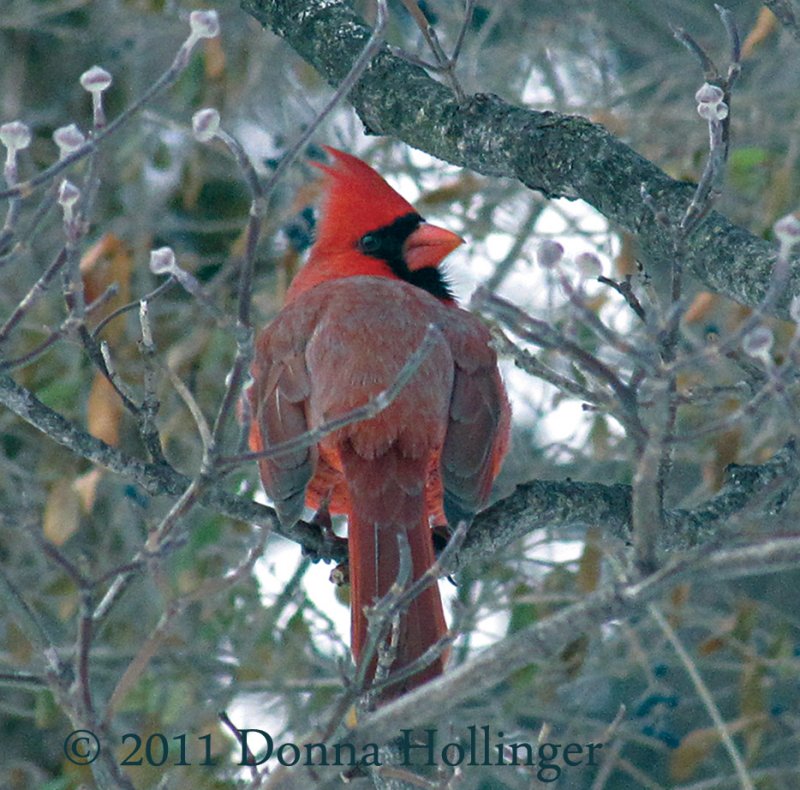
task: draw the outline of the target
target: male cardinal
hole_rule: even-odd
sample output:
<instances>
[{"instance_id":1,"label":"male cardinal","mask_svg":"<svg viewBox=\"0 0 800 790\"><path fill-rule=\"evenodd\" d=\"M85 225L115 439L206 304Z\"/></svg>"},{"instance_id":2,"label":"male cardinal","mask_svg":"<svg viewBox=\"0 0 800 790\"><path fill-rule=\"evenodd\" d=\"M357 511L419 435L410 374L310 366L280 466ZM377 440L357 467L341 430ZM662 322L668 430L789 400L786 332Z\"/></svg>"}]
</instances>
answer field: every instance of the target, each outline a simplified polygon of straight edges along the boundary
<instances>
[{"instance_id":1,"label":"male cardinal","mask_svg":"<svg viewBox=\"0 0 800 790\"><path fill-rule=\"evenodd\" d=\"M510 410L487 330L475 316L458 307L438 264L464 240L451 232L428 223L368 165L353 156L326 146L334 165L313 163L325 173L323 209L309 259L288 288L285 307L257 338L250 402L252 418L250 445L255 452L288 440L363 405L391 386L433 323L435 336L432 348L394 401L376 416L341 428L309 448L258 460L262 482L284 526L295 524L305 505L347 515L351 596L351 648L357 663L364 651L368 624L364 609L385 595L399 575L398 533L407 538L415 580L435 562L431 524L456 526L483 506L508 445ZM446 650L424 666L420 657L448 633L437 582L426 587L400 616L391 668L380 698L396 697L442 672ZM373 656L367 677L373 679L376 663Z\"/></svg>"}]
</instances>

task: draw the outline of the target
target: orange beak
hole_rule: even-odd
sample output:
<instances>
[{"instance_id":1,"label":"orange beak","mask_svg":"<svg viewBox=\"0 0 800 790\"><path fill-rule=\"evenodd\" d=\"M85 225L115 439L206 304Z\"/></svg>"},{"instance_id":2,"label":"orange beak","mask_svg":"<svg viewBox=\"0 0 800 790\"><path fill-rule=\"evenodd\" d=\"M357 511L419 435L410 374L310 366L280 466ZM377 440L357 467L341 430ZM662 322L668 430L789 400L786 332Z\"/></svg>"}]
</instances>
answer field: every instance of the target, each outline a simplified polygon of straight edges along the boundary
<instances>
[{"instance_id":1,"label":"orange beak","mask_svg":"<svg viewBox=\"0 0 800 790\"><path fill-rule=\"evenodd\" d=\"M406 240L403 250L403 257L410 271L414 271L425 268L435 267L451 252L465 242L462 238L456 234L443 228L423 222Z\"/></svg>"}]
</instances>

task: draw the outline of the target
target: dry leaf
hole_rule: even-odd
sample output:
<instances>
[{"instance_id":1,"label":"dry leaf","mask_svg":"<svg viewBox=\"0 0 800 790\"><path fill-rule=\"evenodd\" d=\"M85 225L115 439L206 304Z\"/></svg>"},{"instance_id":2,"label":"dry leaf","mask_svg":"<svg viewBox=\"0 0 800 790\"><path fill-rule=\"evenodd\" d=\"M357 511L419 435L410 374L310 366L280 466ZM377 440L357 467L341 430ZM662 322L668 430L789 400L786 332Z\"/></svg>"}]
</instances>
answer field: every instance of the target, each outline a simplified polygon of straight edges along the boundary
<instances>
[{"instance_id":1,"label":"dry leaf","mask_svg":"<svg viewBox=\"0 0 800 790\"><path fill-rule=\"evenodd\" d=\"M43 529L45 538L58 547L62 545L77 531L79 525L80 505L80 499L69 480L64 478L55 483L49 493L45 507L43 519Z\"/></svg>"},{"instance_id":2,"label":"dry leaf","mask_svg":"<svg viewBox=\"0 0 800 790\"><path fill-rule=\"evenodd\" d=\"M621 236L621 246L620 251L614 262L617 276L623 280L626 276L634 276L637 272L637 266L635 256L635 243L633 235L629 233L623 233Z\"/></svg>"},{"instance_id":3,"label":"dry leaf","mask_svg":"<svg viewBox=\"0 0 800 790\"><path fill-rule=\"evenodd\" d=\"M624 137L629 131L629 124L626 118L606 109L598 109L591 113L590 120L603 126L614 135L618 137Z\"/></svg>"},{"instance_id":4,"label":"dry leaf","mask_svg":"<svg viewBox=\"0 0 800 790\"><path fill-rule=\"evenodd\" d=\"M80 267L87 305L98 298L112 285L116 285L118 292L92 314L92 320L98 322L115 310L130 301L130 280L133 261L131 254L122 241L114 233L106 233L86 251L81 260ZM104 337L111 342L120 338L124 328L124 322L116 321L109 324L104 330Z\"/></svg>"},{"instance_id":5,"label":"dry leaf","mask_svg":"<svg viewBox=\"0 0 800 790\"><path fill-rule=\"evenodd\" d=\"M712 444L714 451L714 455L710 462L703 465L703 480L710 491L718 491L724 482L725 470L731 463L735 462L741 446L742 434L741 426L720 434L713 439ZM724 410L728 412L733 410L730 406Z\"/></svg>"},{"instance_id":6,"label":"dry leaf","mask_svg":"<svg viewBox=\"0 0 800 790\"><path fill-rule=\"evenodd\" d=\"M677 782L686 782L692 777L702 763L711 753L719 742L719 732L714 728L706 728L692 731L686 735L671 755L670 764L670 777Z\"/></svg>"},{"instance_id":7,"label":"dry leaf","mask_svg":"<svg viewBox=\"0 0 800 790\"><path fill-rule=\"evenodd\" d=\"M106 377L97 371L94 378L92 386L87 402L87 420L89 433L108 444L112 446L119 446L119 425L122 412L122 404L118 395Z\"/></svg>"},{"instance_id":8,"label":"dry leaf","mask_svg":"<svg viewBox=\"0 0 800 790\"><path fill-rule=\"evenodd\" d=\"M759 46L772 34L778 29L778 21L775 15L767 7L761 7L756 23L743 42L741 53L742 59L746 59L750 57L758 46Z\"/></svg>"},{"instance_id":9,"label":"dry leaf","mask_svg":"<svg viewBox=\"0 0 800 790\"><path fill-rule=\"evenodd\" d=\"M345 724L349 729L353 729L357 726L358 720L358 716L356 706L351 706L346 715L345 720Z\"/></svg>"},{"instance_id":10,"label":"dry leaf","mask_svg":"<svg viewBox=\"0 0 800 790\"><path fill-rule=\"evenodd\" d=\"M442 206L447 206L453 203L462 201L471 197L482 188L482 182L471 173L465 171L461 175L437 188L427 192L418 199L417 205L422 208L432 208Z\"/></svg>"},{"instance_id":11,"label":"dry leaf","mask_svg":"<svg viewBox=\"0 0 800 790\"><path fill-rule=\"evenodd\" d=\"M698 655L703 656L708 656L724 648L727 644L727 638L722 636L714 636L703 641L698 648Z\"/></svg>"},{"instance_id":12,"label":"dry leaf","mask_svg":"<svg viewBox=\"0 0 800 790\"><path fill-rule=\"evenodd\" d=\"M219 37L204 40L204 59L205 73L207 78L213 80L219 79L223 76L226 65L226 57Z\"/></svg>"},{"instance_id":13,"label":"dry leaf","mask_svg":"<svg viewBox=\"0 0 800 790\"><path fill-rule=\"evenodd\" d=\"M95 467L88 472L78 477L73 483L73 487L79 498L84 512L88 514L92 511L96 496L97 487L104 474L104 470L98 467Z\"/></svg>"},{"instance_id":14,"label":"dry leaf","mask_svg":"<svg viewBox=\"0 0 800 790\"><path fill-rule=\"evenodd\" d=\"M690 595L691 586L687 584L679 584L674 587L670 595L670 599L673 607L677 609L682 608L688 603Z\"/></svg>"},{"instance_id":15,"label":"dry leaf","mask_svg":"<svg viewBox=\"0 0 800 790\"><path fill-rule=\"evenodd\" d=\"M718 301L717 295L703 291L696 295L692 302L684 314L683 319L686 324L696 323L705 319Z\"/></svg>"},{"instance_id":16,"label":"dry leaf","mask_svg":"<svg viewBox=\"0 0 800 790\"><path fill-rule=\"evenodd\" d=\"M602 564L602 554L599 543L600 533L596 528L592 527L587 532L585 545L579 563L577 578L577 586L579 591L585 595L595 591L598 587L600 580Z\"/></svg>"}]
</instances>

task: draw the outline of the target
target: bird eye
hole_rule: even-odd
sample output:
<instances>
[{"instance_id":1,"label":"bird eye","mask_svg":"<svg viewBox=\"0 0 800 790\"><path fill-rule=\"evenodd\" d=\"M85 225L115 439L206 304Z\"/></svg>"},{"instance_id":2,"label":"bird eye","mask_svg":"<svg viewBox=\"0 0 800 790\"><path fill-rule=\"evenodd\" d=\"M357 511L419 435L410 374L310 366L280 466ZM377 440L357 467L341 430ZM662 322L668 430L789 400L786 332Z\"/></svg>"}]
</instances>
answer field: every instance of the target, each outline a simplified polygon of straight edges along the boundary
<instances>
[{"instance_id":1,"label":"bird eye","mask_svg":"<svg viewBox=\"0 0 800 790\"><path fill-rule=\"evenodd\" d=\"M359 249L366 254L370 254L376 252L380 247L380 238L374 234L365 234L359 241Z\"/></svg>"}]
</instances>

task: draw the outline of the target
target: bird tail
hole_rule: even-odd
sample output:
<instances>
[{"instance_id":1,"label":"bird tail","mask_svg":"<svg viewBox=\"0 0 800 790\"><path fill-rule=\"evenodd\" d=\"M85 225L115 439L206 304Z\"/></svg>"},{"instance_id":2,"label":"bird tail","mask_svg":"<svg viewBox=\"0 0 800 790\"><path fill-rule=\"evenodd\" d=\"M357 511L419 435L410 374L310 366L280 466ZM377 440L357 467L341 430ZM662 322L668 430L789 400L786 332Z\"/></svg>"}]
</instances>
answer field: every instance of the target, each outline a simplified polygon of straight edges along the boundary
<instances>
[{"instance_id":1,"label":"bird tail","mask_svg":"<svg viewBox=\"0 0 800 790\"><path fill-rule=\"evenodd\" d=\"M351 647L356 662L360 661L366 647L369 623L363 610L383 597L397 580L401 562L401 551L397 535L404 534L410 551L412 581L420 578L435 561L433 543L425 503L425 484L427 465L424 459L406 459L394 445L378 458L366 460L347 446L340 450L350 495L350 507L348 532L351 597ZM400 616L394 658L389 670L389 684L380 696L384 700L396 697L442 673L446 657L445 651L410 676L391 684L391 677L418 660L431 646L440 642L447 632L438 582L434 581L411 600ZM373 656L366 677L370 680L374 678L377 662ZM380 644L387 644L391 636L391 623Z\"/></svg>"}]
</instances>

